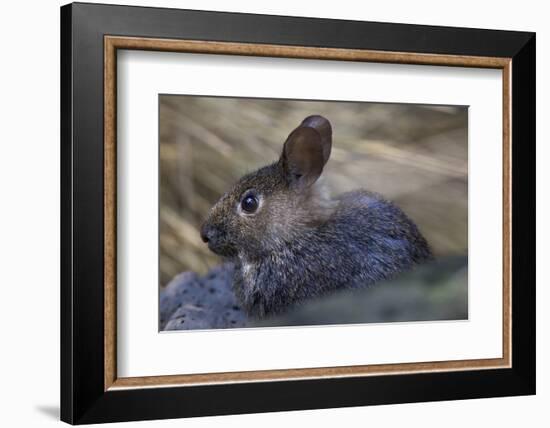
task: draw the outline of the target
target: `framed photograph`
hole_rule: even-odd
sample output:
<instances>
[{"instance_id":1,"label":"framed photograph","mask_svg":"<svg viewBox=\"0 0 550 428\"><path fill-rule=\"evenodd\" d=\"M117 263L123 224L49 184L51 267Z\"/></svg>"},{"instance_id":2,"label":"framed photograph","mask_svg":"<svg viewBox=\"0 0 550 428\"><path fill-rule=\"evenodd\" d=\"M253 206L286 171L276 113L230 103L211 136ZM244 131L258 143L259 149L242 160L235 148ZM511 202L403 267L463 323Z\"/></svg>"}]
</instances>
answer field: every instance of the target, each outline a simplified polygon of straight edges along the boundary
<instances>
[{"instance_id":1,"label":"framed photograph","mask_svg":"<svg viewBox=\"0 0 550 428\"><path fill-rule=\"evenodd\" d=\"M75 3L61 7L61 245L61 419L75 424L535 394L535 37L534 33Z\"/></svg>"}]
</instances>

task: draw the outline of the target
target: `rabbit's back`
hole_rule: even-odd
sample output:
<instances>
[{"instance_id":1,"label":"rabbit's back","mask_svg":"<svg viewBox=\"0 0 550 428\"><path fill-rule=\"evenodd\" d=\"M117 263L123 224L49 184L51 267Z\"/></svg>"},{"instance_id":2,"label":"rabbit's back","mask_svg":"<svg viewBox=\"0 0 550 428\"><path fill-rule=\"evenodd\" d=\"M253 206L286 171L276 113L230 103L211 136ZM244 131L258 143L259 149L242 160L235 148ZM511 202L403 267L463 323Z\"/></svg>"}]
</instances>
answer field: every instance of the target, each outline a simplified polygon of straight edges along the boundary
<instances>
[{"instance_id":1,"label":"rabbit's back","mask_svg":"<svg viewBox=\"0 0 550 428\"><path fill-rule=\"evenodd\" d=\"M362 190L358 190L340 195L338 209L330 222L325 225L336 235L343 251L366 268L372 275L372 282L386 278L393 273L397 273L411 268L416 264L429 260L432 256L428 244L413 221L398 207L378 194Z\"/></svg>"}]
</instances>

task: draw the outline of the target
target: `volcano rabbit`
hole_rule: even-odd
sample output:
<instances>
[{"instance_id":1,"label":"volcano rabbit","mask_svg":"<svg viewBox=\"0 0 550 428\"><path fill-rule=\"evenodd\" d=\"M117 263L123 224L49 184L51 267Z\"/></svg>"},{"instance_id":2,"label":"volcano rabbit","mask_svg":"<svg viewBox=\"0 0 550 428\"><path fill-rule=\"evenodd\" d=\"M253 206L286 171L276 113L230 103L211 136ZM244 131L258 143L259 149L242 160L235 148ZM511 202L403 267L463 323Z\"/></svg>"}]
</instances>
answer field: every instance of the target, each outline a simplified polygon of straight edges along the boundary
<instances>
[{"instance_id":1,"label":"volcano rabbit","mask_svg":"<svg viewBox=\"0 0 550 428\"><path fill-rule=\"evenodd\" d=\"M213 252L233 260L235 264L233 287L239 301L249 316L258 318L282 312L293 304L337 290L364 287L412 268L417 264L431 259L431 252L427 243L413 222L396 206L379 195L363 190L352 191L331 199L318 180L331 153L332 129L329 120L317 115L308 117L288 136L279 160L241 178L211 209L201 228L201 238Z\"/></svg>"}]
</instances>

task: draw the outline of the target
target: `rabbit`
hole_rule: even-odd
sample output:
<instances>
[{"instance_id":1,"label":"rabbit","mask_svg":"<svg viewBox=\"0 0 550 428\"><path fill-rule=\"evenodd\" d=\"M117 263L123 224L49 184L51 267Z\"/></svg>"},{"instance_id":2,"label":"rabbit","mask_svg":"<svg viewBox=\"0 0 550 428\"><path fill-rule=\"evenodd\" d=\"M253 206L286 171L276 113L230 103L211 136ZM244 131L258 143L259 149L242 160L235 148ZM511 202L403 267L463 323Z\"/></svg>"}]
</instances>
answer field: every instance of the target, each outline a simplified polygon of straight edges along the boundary
<instances>
[{"instance_id":1,"label":"rabbit","mask_svg":"<svg viewBox=\"0 0 550 428\"><path fill-rule=\"evenodd\" d=\"M327 119L319 115L306 117L287 137L279 160L242 177L211 209L200 230L201 237L211 251L234 262L233 288L238 300L248 316L259 319L284 312L292 306L337 290L365 287L411 269L417 264L431 260L433 256L428 244L414 223L397 206L375 193L364 190L356 190L331 198L319 179L330 156L332 144L332 127Z\"/></svg>"}]
</instances>

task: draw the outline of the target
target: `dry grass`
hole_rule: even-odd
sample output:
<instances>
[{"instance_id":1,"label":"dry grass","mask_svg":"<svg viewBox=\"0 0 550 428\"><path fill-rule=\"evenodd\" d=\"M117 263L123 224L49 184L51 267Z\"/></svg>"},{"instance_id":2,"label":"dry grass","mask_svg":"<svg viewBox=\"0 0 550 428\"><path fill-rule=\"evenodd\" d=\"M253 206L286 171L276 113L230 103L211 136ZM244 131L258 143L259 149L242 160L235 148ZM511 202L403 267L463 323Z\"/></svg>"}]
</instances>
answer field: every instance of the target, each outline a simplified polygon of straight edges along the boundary
<instances>
[{"instance_id":1,"label":"dry grass","mask_svg":"<svg viewBox=\"0 0 550 428\"><path fill-rule=\"evenodd\" d=\"M160 252L161 286L181 271L204 272L221 261L201 242L198 230L210 207L240 176L278 158L287 135L309 114L323 114L333 125L333 152L323 174L334 194L362 187L381 193L401 206L407 214L415 220L437 255L443 256L467 253L467 108L371 103L315 102L181 96L160 96L160 163L161 167Z\"/></svg>"}]
</instances>

